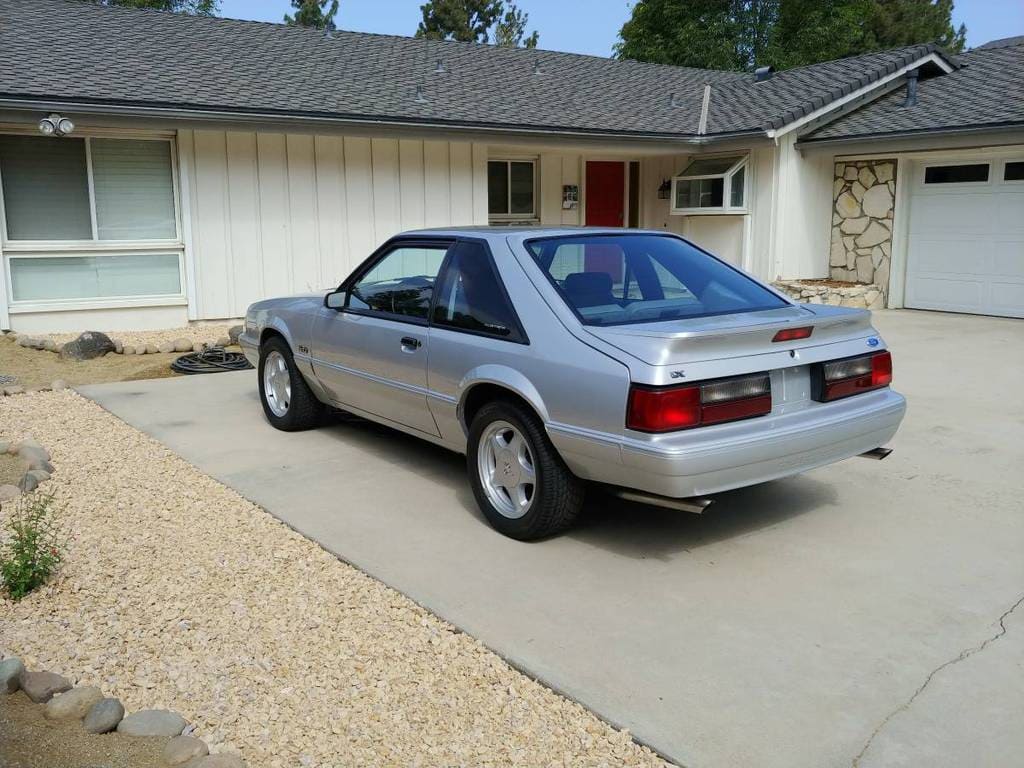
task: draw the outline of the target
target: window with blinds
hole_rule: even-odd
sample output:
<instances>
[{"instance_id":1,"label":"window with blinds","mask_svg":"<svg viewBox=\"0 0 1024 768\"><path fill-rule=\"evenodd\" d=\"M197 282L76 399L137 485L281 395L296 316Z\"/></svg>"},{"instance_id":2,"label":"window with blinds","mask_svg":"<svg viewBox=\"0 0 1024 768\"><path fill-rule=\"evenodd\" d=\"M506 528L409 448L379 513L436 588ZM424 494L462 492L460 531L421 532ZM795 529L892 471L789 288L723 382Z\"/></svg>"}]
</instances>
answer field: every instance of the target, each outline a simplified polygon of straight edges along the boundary
<instances>
[{"instance_id":1,"label":"window with blinds","mask_svg":"<svg viewBox=\"0 0 1024 768\"><path fill-rule=\"evenodd\" d=\"M176 230L170 150L170 142L161 141L104 139L90 139L92 173L95 198L97 240L135 240L172 239L176 237Z\"/></svg>"},{"instance_id":2,"label":"window with blinds","mask_svg":"<svg viewBox=\"0 0 1024 768\"><path fill-rule=\"evenodd\" d=\"M88 240L93 238L89 197L89 189L85 143L84 139L50 139L42 137L2 135L0 139L0 173L6 218L7 240Z\"/></svg>"},{"instance_id":3,"label":"window with blinds","mask_svg":"<svg viewBox=\"0 0 1024 768\"><path fill-rule=\"evenodd\" d=\"M129 241L172 240L177 238L170 142L162 140L135 140L100 138L54 138L35 136L0 135L0 166L7 241Z\"/></svg>"}]
</instances>

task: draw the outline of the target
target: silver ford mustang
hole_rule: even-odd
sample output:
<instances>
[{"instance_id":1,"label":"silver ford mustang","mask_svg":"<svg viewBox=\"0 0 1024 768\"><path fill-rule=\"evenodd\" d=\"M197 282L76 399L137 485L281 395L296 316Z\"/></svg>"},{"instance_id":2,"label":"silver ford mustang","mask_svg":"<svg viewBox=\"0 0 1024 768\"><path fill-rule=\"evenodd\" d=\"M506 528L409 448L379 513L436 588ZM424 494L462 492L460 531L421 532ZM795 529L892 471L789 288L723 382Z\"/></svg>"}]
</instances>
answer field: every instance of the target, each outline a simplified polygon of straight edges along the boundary
<instances>
[{"instance_id":1,"label":"silver ford mustang","mask_svg":"<svg viewBox=\"0 0 1024 768\"><path fill-rule=\"evenodd\" d=\"M470 228L410 232L390 239L332 292L261 301L249 307L240 343L256 369L266 419L282 431L315 427L330 408L343 409L465 454L474 496L490 523L504 534L523 540L546 536L568 527L581 511L586 481L605 484L627 498L697 512L707 504L709 494L783 477L860 454L881 458L902 419L906 401L891 389L891 358L867 311L796 303L678 236L643 230Z\"/></svg>"}]
</instances>

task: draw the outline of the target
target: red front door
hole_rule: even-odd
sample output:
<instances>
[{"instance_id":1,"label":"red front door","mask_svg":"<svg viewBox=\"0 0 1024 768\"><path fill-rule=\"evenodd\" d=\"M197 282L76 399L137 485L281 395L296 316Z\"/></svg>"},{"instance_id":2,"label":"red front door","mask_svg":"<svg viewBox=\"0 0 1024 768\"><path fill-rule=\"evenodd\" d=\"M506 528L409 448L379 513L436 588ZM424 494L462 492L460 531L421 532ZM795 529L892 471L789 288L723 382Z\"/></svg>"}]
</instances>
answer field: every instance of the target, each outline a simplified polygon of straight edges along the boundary
<instances>
[{"instance_id":1,"label":"red front door","mask_svg":"<svg viewBox=\"0 0 1024 768\"><path fill-rule=\"evenodd\" d=\"M625 164L621 162L595 161L587 161L586 167L585 208L585 225L590 226L603 226L620 227L624 225Z\"/></svg>"}]
</instances>

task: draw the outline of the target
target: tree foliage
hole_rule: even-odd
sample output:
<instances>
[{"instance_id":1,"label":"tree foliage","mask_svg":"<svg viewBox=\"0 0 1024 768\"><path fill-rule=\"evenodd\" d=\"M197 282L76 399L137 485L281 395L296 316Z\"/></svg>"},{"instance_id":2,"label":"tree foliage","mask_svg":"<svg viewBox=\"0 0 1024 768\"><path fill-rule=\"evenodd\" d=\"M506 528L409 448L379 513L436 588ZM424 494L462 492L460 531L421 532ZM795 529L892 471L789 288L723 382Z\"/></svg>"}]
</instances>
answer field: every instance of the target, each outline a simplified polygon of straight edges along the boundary
<instances>
[{"instance_id":1,"label":"tree foliage","mask_svg":"<svg viewBox=\"0 0 1024 768\"><path fill-rule=\"evenodd\" d=\"M294 15L285 14L284 20L288 25L310 27L318 29L335 29L334 19L339 9L339 0L292 0L291 4L295 10Z\"/></svg>"},{"instance_id":2,"label":"tree foliage","mask_svg":"<svg viewBox=\"0 0 1024 768\"><path fill-rule=\"evenodd\" d=\"M535 30L527 36L526 31L528 20L528 13L519 10L514 4L509 4L502 19L498 23L495 29L495 42L498 46L513 47L536 48L539 40L539 33Z\"/></svg>"},{"instance_id":3,"label":"tree foliage","mask_svg":"<svg viewBox=\"0 0 1024 768\"><path fill-rule=\"evenodd\" d=\"M211 16L216 15L219 9L219 0L96 0L99 4L109 6L118 6L149 9L198 15Z\"/></svg>"},{"instance_id":4,"label":"tree foliage","mask_svg":"<svg viewBox=\"0 0 1024 768\"><path fill-rule=\"evenodd\" d=\"M540 38L536 30L527 36L528 14L519 10L512 1L507 4L502 0L429 0L421 7L422 19L416 31L416 37L425 39L488 43L492 40L500 46L535 48Z\"/></svg>"},{"instance_id":5,"label":"tree foliage","mask_svg":"<svg viewBox=\"0 0 1024 768\"><path fill-rule=\"evenodd\" d=\"M963 25L955 29L952 23L953 0L638 0L629 19L622 27L615 54L621 58L714 69L745 70L766 64L783 69L879 50L933 41L957 53L963 49L966 31Z\"/></svg>"}]
</instances>

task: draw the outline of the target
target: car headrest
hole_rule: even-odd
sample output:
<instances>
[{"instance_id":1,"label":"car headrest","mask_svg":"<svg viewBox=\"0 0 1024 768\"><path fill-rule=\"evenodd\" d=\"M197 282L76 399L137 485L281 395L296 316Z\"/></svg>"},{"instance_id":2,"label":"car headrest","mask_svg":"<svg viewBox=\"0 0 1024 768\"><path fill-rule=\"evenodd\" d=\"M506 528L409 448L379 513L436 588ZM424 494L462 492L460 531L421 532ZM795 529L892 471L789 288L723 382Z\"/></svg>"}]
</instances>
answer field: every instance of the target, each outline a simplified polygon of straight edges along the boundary
<instances>
[{"instance_id":1,"label":"car headrest","mask_svg":"<svg viewBox=\"0 0 1024 768\"><path fill-rule=\"evenodd\" d=\"M586 295L591 296L598 295L611 297L613 283L611 275L605 272L580 272L567 275L564 282L564 288L567 293L574 296Z\"/></svg>"}]
</instances>

